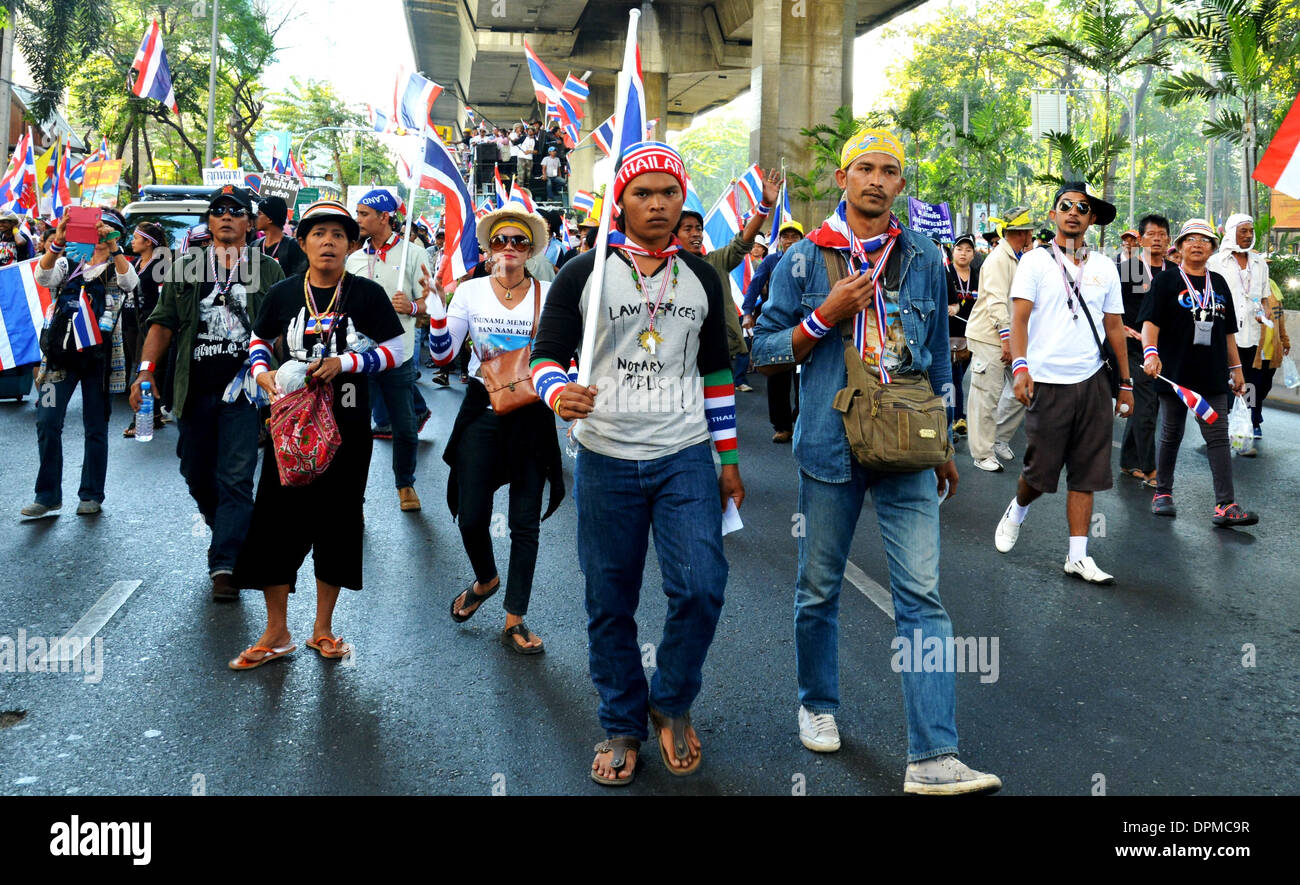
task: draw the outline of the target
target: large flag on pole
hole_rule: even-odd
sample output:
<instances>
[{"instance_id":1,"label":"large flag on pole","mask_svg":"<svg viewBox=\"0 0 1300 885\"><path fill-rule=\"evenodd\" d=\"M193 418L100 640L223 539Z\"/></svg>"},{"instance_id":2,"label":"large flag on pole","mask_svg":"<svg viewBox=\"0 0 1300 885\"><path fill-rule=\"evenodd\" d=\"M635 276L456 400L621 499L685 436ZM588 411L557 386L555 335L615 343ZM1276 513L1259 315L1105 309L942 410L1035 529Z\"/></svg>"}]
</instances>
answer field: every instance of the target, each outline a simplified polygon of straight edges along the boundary
<instances>
[{"instance_id":1,"label":"large flag on pole","mask_svg":"<svg viewBox=\"0 0 1300 885\"><path fill-rule=\"evenodd\" d=\"M1292 198L1300 199L1300 96L1297 96L1270 142L1252 175L1254 179Z\"/></svg>"},{"instance_id":2,"label":"large flag on pole","mask_svg":"<svg viewBox=\"0 0 1300 885\"><path fill-rule=\"evenodd\" d=\"M394 95L394 109L393 120L396 125L413 133L422 132L425 127L433 125L431 117L433 104L444 89L441 86L417 73L405 74L399 69Z\"/></svg>"},{"instance_id":3,"label":"large flag on pole","mask_svg":"<svg viewBox=\"0 0 1300 885\"><path fill-rule=\"evenodd\" d=\"M793 220L786 180L783 174L780 196L774 210L771 231L772 238L775 240L783 225Z\"/></svg>"},{"instance_id":4,"label":"large flag on pole","mask_svg":"<svg viewBox=\"0 0 1300 885\"><path fill-rule=\"evenodd\" d=\"M622 70L619 74L616 95L613 155L616 159L630 146L644 140L644 87L641 76L640 54L637 39L637 25L641 13L639 7L629 10L629 23ZM591 282L591 294L586 309L577 383L587 386L590 382L597 325L600 312L614 202L612 198L617 170L615 162L610 167L604 191L610 198L601 200L600 224L596 240L594 266Z\"/></svg>"},{"instance_id":5,"label":"large flag on pole","mask_svg":"<svg viewBox=\"0 0 1300 885\"><path fill-rule=\"evenodd\" d=\"M494 172L496 195L496 208L503 208L510 197L510 192L506 187L501 176L499 168L499 164L494 164Z\"/></svg>"},{"instance_id":6,"label":"large flag on pole","mask_svg":"<svg viewBox=\"0 0 1300 885\"><path fill-rule=\"evenodd\" d=\"M7 370L20 366L39 363L41 359L39 340L45 313L50 304L51 298L49 291L35 283L33 272L39 258L22 262L12 263L0 269L0 370Z\"/></svg>"},{"instance_id":7,"label":"large flag on pole","mask_svg":"<svg viewBox=\"0 0 1300 885\"><path fill-rule=\"evenodd\" d=\"M529 190L519 185L517 181L513 181L510 189L510 193L508 203L514 203L522 207L523 211L531 213L536 211L535 204Z\"/></svg>"},{"instance_id":8,"label":"large flag on pole","mask_svg":"<svg viewBox=\"0 0 1300 885\"><path fill-rule=\"evenodd\" d=\"M155 18L141 41L128 76L128 84L132 93L139 97L156 99L179 115L179 110L158 22Z\"/></svg>"},{"instance_id":9,"label":"large flag on pole","mask_svg":"<svg viewBox=\"0 0 1300 885\"><path fill-rule=\"evenodd\" d=\"M736 201L735 186L732 183L704 217L704 231L705 247L707 251L714 251L726 247L743 228L740 211Z\"/></svg>"},{"instance_id":10,"label":"large flag on pole","mask_svg":"<svg viewBox=\"0 0 1300 885\"><path fill-rule=\"evenodd\" d=\"M537 100L540 105L556 104L559 100L564 87L557 77L550 71L532 49L525 38L524 46L531 79L533 83Z\"/></svg>"},{"instance_id":11,"label":"large flag on pole","mask_svg":"<svg viewBox=\"0 0 1300 885\"><path fill-rule=\"evenodd\" d=\"M440 269L439 280L445 289L453 281L467 275L478 264L479 250L476 233L474 204L454 158L435 133L429 131L424 134L424 151L413 179L416 186L434 191L442 197L445 211L445 244L443 265Z\"/></svg>"}]
</instances>

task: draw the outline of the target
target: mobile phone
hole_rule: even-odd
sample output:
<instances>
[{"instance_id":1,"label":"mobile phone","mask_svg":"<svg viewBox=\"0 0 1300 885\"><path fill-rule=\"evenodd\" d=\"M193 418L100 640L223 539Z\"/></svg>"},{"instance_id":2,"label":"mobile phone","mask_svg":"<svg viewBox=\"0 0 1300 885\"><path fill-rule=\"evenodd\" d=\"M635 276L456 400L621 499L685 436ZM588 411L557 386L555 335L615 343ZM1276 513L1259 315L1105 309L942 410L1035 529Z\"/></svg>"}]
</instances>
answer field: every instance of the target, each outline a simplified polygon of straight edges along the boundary
<instances>
[{"instance_id":1,"label":"mobile phone","mask_svg":"<svg viewBox=\"0 0 1300 885\"><path fill-rule=\"evenodd\" d=\"M71 260L88 260L100 238L98 228L102 215L102 209L95 207L74 207L67 208L67 224L65 230L67 244L66 253Z\"/></svg>"}]
</instances>

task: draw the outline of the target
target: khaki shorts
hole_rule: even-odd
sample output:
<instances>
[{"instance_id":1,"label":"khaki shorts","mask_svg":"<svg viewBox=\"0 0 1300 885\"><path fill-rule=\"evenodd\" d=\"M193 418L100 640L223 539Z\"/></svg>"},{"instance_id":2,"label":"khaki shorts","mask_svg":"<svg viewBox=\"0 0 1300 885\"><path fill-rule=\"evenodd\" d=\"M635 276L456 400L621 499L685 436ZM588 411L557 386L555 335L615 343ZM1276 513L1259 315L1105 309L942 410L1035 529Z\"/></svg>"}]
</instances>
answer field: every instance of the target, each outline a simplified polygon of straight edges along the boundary
<instances>
[{"instance_id":1,"label":"khaki shorts","mask_svg":"<svg viewBox=\"0 0 1300 885\"><path fill-rule=\"evenodd\" d=\"M1093 492L1110 489L1113 484L1111 465L1114 407L1104 367L1087 380L1073 384L1035 383L1033 400L1025 411L1025 429L1028 443L1021 476L1028 485L1044 493L1056 493L1062 467L1067 469L1067 488L1072 491Z\"/></svg>"}]
</instances>

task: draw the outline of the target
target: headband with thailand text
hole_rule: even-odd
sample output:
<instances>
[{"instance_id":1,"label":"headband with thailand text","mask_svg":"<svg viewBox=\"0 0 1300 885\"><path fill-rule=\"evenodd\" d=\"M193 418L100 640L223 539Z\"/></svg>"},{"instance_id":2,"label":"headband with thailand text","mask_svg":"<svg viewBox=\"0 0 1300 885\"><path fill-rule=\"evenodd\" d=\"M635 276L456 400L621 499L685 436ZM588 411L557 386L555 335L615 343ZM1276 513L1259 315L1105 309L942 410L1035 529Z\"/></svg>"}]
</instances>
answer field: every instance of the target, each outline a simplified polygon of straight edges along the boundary
<instances>
[{"instance_id":1,"label":"headband with thailand text","mask_svg":"<svg viewBox=\"0 0 1300 885\"><path fill-rule=\"evenodd\" d=\"M678 152L667 144L650 141L633 144L623 153L614 185L613 196L615 203L619 202L624 189L629 182L642 174L655 173L666 173L676 178L683 191L686 189L686 176L684 162Z\"/></svg>"},{"instance_id":2,"label":"headband with thailand text","mask_svg":"<svg viewBox=\"0 0 1300 885\"><path fill-rule=\"evenodd\" d=\"M860 131L847 141L841 151L840 168L845 170L858 157L867 153L881 153L892 157L898 162L901 170L904 164L904 153L902 143L895 134L885 129L877 128L868 128Z\"/></svg>"},{"instance_id":3,"label":"headband with thailand text","mask_svg":"<svg viewBox=\"0 0 1300 885\"><path fill-rule=\"evenodd\" d=\"M357 205L364 205L377 212L396 212L398 208L398 203L389 191L382 189L373 189L360 198Z\"/></svg>"}]
</instances>

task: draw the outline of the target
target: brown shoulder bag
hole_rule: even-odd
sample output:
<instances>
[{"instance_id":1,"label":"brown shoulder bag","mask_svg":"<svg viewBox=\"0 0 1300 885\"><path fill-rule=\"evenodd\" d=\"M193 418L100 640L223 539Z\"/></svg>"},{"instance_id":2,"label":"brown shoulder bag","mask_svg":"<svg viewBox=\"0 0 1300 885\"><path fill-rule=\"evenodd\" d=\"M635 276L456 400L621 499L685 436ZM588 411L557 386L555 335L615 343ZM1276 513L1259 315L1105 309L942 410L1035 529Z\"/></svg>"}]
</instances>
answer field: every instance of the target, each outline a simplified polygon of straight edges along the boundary
<instances>
[{"instance_id":1,"label":"brown shoulder bag","mask_svg":"<svg viewBox=\"0 0 1300 885\"><path fill-rule=\"evenodd\" d=\"M501 416L540 400L531 382L531 345L502 353L480 363L480 373L494 411ZM534 316L530 339L535 335L540 312L540 281L534 279Z\"/></svg>"}]
</instances>

